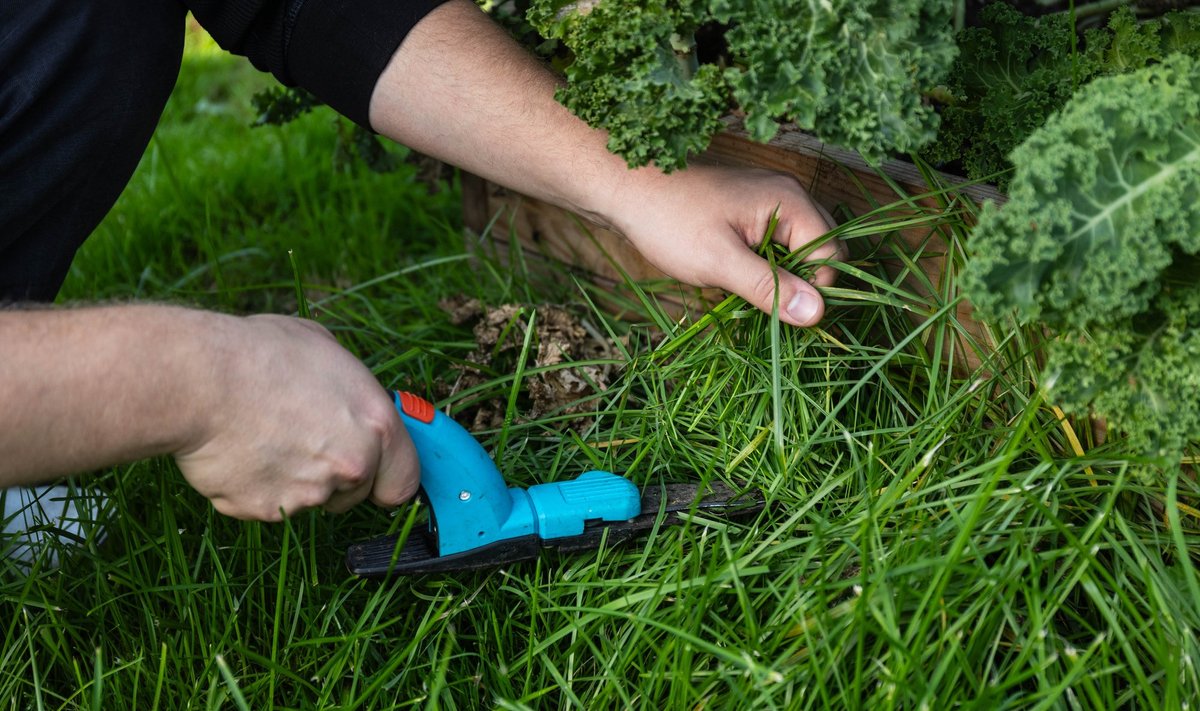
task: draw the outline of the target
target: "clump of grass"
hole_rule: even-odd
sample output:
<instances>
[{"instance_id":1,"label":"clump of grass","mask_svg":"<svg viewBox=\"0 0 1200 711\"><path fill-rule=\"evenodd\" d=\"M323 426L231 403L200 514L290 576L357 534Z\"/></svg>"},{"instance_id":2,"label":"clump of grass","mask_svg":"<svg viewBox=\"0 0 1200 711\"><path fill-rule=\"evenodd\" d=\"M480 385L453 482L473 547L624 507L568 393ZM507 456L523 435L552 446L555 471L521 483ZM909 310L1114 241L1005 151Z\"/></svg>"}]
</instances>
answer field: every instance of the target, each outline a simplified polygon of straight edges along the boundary
<instances>
[{"instance_id":1,"label":"clump of grass","mask_svg":"<svg viewBox=\"0 0 1200 711\"><path fill-rule=\"evenodd\" d=\"M960 260L972 204L935 184L940 211L901 195L907 218L884 209L846 221L837 231L855 249L822 328L795 331L731 298L697 321L675 322L643 291L640 306L666 340L592 312L597 329L624 336L623 379L595 397L596 421L578 434L553 413L478 434L489 448L505 442L501 468L514 485L562 479L593 467L619 471L645 487L665 481L723 481L764 491L771 505L755 520L732 524L702 515L626 546L465 575L365 581L347 576L340 558L347 543L407 525L412 508L389 514L364 506L340 518L312 512L273 526L222 519L164 459L98 473L86 481L109 496L108 539L62 551L67 569L34 568L28 575L0 561L0 607L7 622L0 654L0 696L16 708L106 708L687 707L1178 707L1200 695L1195 666L1200 593L1192 558L1197 547L1196 483L1183 475L1152 484L1118 440L1095 446L1084 423L1067 423L1039 393L1037 335L1000 324L986 350L957 318L953 279L918 289L911 254L899 272L886 270L900 228L949 235L951 261ZM75 298L151 297L224 308L294 311L301 300L375 371L383 384L430 391L475 344L435 307L441 297L464 292L489 303L599 299L584 283L571 293L535 291L523 270L469 259L450 197L430 198L410 173L383 177L313 161L330 133L319 116L272 134L242 134L249 117L208 119L202 140L187 110L229 66L212 58L190 66L160 135L122 203L77 264L66 293ZM452 409L475 398L509 398L531 371L503 374L442 404ZM305 293L297 298L288 249L294 250ZM769 257L794 268L799 257L768 247Z\"/></svg>"},{"instance_id":2,"label":"clump of grass","mask_svg":"<svg viewBox=\"0 0 1200 711\"><path fill-rule=\"evenodd\" d=\"M1181 521L1180 492L1194 500L1195 483L1176 477L1164 493L1135 476L1140 463L1116 444L1081 455L1073 451L1060 416L1040 397L1025 334L993 334L1002 350L981 371L964 377L925 351L956 326L950 304L918 296L884 273L862 275L853 263L844 270L884 282L853 296L855 313L836 315L831 330L794 331L756 314L714 320L714 328L687 335L665 362L643 357L630 373L644 401L624 408L621 426L638 427L661 460L650 472L674 477L708 472L766 490L776 505L749 538L760 543L729 558L770 578L724 589L724 607L707 600L676 600L684 609L709 609L702 628L727 631L719 646L752 651L755 664L778 673L775 684L717 682L710 703L750 698L761 704L843 707L869 703L938 709L958 705L1150 705L1195 697L1195 576L1190 557L1196 546L1195 521ZM931 317L915 329L905 311Z\"/></svg>"}]
</instances>

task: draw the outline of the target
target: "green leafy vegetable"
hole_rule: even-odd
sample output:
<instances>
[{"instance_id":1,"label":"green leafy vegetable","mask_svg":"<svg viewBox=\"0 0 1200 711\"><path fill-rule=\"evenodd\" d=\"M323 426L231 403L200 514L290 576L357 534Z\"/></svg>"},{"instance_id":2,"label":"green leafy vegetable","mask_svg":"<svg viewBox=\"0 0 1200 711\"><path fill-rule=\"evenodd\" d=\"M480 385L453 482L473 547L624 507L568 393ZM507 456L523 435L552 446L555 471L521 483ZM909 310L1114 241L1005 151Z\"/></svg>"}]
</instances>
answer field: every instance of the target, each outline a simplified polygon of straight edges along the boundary
<instances>
[{"instance_id":1,"label":"green leafy vegetable","mask_svg":"<svg viewBox=\"0 0 1200 711\"><path fill-rule=\"evenodd\" d=\"M727 87L719 69L711 65L700 67L692 58L690 38L705 16L704 2L657 0L649 2L634 0L604 0L585 8L558 2L537 2L530 9L530 20L547 37L561 40L575 52L575 59L566 69L568 85L557 94L560 101L584 120L609 131L609 149L625 157L632 167L654 161L666 169L682 167L688 153L705 149L712 134L719 130L721 110L727 103Z\"/></svg>"},{"instance_id":2,"label":"green leafy vegetable","mask_svg":"<svg viewBox=\"0 0 1200 711\"><path fill-rule=\"evenodd\" d=\"M783 117L817 134L822 140L853 148L870 160L879 160L892 151L907 152L917 149L934 138L938 116L922 100L922 91L936 85L950 66L956 53L951 30L951 5L947 2L912 0L905 2L798 2L794 0L712 0L714 18L732 26L727 37L736 66L729 70L736 100L747 113L751 135L758 140L769 140L778 128L774 120Z\"/></svg>"},{"instance_id":3,"label":"green leafy vegetable","mask_svg":"<svg viewBox=\"0 0 1200 711\"><path fill-rule=\"evenodd\" d=\"M958 36L960 53L949 75L943 95L942 122L938 137L923 153L934 164L960 162L968 178L991 180L1004 189L1009 181L1009 153L1070 99L1078 87L1097 77L1136 71L1179 50L1200 57L1200 13L1176 11L1153 20L1139 21L1128 6L1119 8L1109 19L1107 27L1086 32L1082 43L1072 41L1074 32L1069 16L1063 12L1032 18L1001 2L992 2L981 11L980 26L964 29Z\"/></svg>"},{"instance_id":4,"label":"green leafy vegetable","mask_svg":"<svg viewBox=\"0 0 1200 711\"><path fill-rule=\"evenodd\" d=\"M829 0L820 3L795 0L609 0L570 4L557 0L534 0L529 19L548 37L561 40L575 55L566 71L568 82L558 98L585 121L610 132L610 148L636 167L651 162L666 170L683 167L689 154L703 149L720 126L720 116L737 106L746 112L746 124L753 138L766 141L776 132L780 121L791 120L826 141L856 149L869 159L879 159L889 152L915 150L933 138L939 117L923 101L922 92L934 86L950 66L955 53L948 0L903 0L898 2ZM693 49L695 31L714 22L724 27L729 63L697 63Z\"/></svg>"},{"instance_id":5,"label":"green leafy vegetable","mask_svg":"<svg viewBox=\"0 0 1200 711\"><path fill-rule=\"evenodd\" d=\"M399 162L372 131L357 125L347 126L340 120L336 124L338 140L335 147L334 164L340 166L350 166L357 156L372 172L385 173L394 171ZM283 126L324 105L321 100L303 88L295 87L271 87L253 95L251 101L258 115L253 125L257 127L270 125Z\"/></svg>"},{"instance_id":6,"label":"green leafy vegetable","mask_svg":"<svg viewBox=\"0 0 1200 711\"><path fill-rule=\"evenodd\" d=\"M1016 169L1006 206L987 205L972 236L972 257L964 278L968 295L982 314L995 318L1014 309L1020 321L1042 321L1059 333L1050 347L1047 381L1056 400L1073 412L1096 411L1153 455L1179 458L1186 443L1200 434L1200 61L1178 53L1137 72L1094 80L1011 154Z\"/></svg>"},{"instance_id":7,"label":"green leafy vegetable","mask_svg":"<svg viewBox=\"0 0 1200 711\"><path fill-rule=\"evenodd\" d=\"M954 102L944 108L942 125L937 142L931 145L925 156L937 164L961 160L968 177L986 179L1008 169L1008 153L1066 103L1075 90L1077 74L1091 75L1095 70L1095 52L1073 62L1071 37L1073 30L1067 15L1051 15L1034 19L999 1L986 6L981 14L981 26L964 29L958 36L960 51L947 85ZM1004 175L992 179L1004 186Z\"/></svg>"},{"instance_id":8,"label":"green leafy vegetable","mask_svg":"<svg viewBox=\"0 0 1200 711\"><path fill-rule=\"evenodd\" d=\"M1093 41L1104 44L1102 72L1108 74L1134 71L1160 61L1174 52L1183 52L1195 57L1200 55L1200 14L1193 12L1173 12L1151 21L1139 22L1131 9L1127 5L1114 12L1108 24L1108 32L1098 34Z\"/></svg>"},{"instance_id":9,"label":"green leafy vegetable","mask_svg":"<svg viewBox=\"0 0 1200 711\"><path fill-rule=\"evenodd\" d=\"M322 101L303 88L273 86L254 94L251 100L257 115L254 126L271 125L283 125L292 121L309 112L316 107L323 105Z\"/></svg>"}]
</instances>

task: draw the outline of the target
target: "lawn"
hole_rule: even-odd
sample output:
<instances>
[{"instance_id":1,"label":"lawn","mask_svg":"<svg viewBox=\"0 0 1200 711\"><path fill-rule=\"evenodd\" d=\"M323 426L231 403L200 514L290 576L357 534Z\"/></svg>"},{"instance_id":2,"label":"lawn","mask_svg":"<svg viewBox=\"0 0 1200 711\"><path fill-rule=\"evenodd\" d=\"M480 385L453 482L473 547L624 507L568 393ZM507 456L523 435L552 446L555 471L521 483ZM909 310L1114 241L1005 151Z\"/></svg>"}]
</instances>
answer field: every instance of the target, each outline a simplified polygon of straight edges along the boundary
<instances>
[{"instance_id":1,"label":"lawn","mask_svg":"<svg viewBox=\"0 0 1200 711\"><path fill-rule=\"evenodd\" d=\"M617 321L591 306L597 294L588 284L551 286L474 249L461 229L455 180L430 183L412 162L380 175L340 155L333 115L319 111L285 127L252 128L251 94L271 81L192 36L177 90L135 178L72 268L63 301L153 299L237 312L310 312L371 367L383 385L428 394L455 415L501 402L500 417L477 434L514 485L560 480L597 467L624 474L639 484L718 480L762 491L770 506L756 519L731 524L701 516L628 545L461 575L362 581L347 574L341 559L348 543L399 528L409 516L363 506L341 517L313 511L274 526L224 519L187 485L170 460L144 461L92 474L80 481L106 497L103 538L61 550L62 568L0 562L0 604L5 622L0 693L8 708L250 709L459 707L842 708L1179 708L1200 699L1200 582L1193 562L1200 549L1200 488L1190 474L1156 468L1124 449L1119 437L1098 444L1088 423L1064 420L1040 393L1038 334L998 323L981 369L965 370L963 353L927 349L957 330L953 298L913 293L877 259L895 225L879 215L847 216L840 230L854 251L821 329L793 330L731 298L700 318L675 323L646 295L633 321ZM614 375L575 410L532 407L527 391L532 380L574 364L535 366L532 324L547 303L563 306L609 348L590 362ZM464 388L464 364L479 347L470 325L456 325L438 302L465 297L491 308L513 303L510 330ZM948 208L912 218L962 237L976 207L937 189Z\"/></svg>"}]
</instances>

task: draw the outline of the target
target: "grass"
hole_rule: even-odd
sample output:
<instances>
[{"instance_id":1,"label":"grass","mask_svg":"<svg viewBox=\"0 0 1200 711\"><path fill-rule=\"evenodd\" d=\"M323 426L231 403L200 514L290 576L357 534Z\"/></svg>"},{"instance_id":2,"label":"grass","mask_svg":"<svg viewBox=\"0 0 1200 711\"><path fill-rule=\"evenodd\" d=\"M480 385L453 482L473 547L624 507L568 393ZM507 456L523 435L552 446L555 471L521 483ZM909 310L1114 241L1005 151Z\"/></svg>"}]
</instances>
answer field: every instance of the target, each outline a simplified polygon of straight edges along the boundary
<instances>
[{"instance_id":1,"label":"grass","mask_svg":"<svg viewBox=\"0 0 1200 711\"><path fill-rule=\"evenodd\" d=\"M275 526L218 517L166 459L141 462L90 475L85 482L108 495L106 540L68 551L64 569L35 568L29 575L1 562L0 705L7 708L261 709L459 707L876 708L1179 708L1200 698L1197 487L1192 476L1151 470L1112 441L1097 446L1084 422L1064 422L1039 393L1036 340L1007 325L990 334L999 347L982 368L967 368L972 339L955 319L952 282L924 296L882 267L892 243L869 240L899 225L879 212L849 221L840 229L857 253L838 289L830 290L831 317L822 329L793 330L731 298L698 321L676 325L645 295L646 321L669 328L661 344L646 329L588 315L595 328L627 335L621 381L593 399L598 418L587 432L566 431L554 413L479 435L490 449L504 444L504 474L518 485L567 478L594 466L622 472L638 483L721 479L763 490L771 505L757 520L736 525L700 516L621 549L560 557L470 575L370 581L348 578L340 558L347 543L403 526L410 510L390 514L364 506L342 517L310 512ZM298 311L293 257L309 307L390 386L430 392L474 346L469 330L449 325L436 300L463 292L490 303L595 300L591 286L555 292L491 261L468 266L453 185L432 196L409 167L385 176L335 164L330 115L316 114L284 129L249 129L248 93L265 81L194 41L176 95L130 189L75 262L64 299L165 299L232 311ZM485 396L518 405L522 373L508 372L445 403L453 410ZM940 190L946 213L920 212L909 224L962 232L973 207Z\"/></svg>"}]
</instances>

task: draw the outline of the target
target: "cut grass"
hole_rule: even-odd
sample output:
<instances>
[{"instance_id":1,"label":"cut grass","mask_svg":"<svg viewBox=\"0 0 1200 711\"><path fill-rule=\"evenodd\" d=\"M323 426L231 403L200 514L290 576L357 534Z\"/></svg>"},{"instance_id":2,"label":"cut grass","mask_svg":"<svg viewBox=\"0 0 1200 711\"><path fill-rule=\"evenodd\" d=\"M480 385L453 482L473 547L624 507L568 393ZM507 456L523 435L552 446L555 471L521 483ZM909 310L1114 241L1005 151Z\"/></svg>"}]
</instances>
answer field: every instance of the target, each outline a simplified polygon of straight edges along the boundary
<instances>
[{"instance_id":1,"label":"cut grass","mask_svg":"<svg viewBox=\"0 0 1200 711\"><path fill-rule=\"evenodd\" d=\"M718 479L764 491L771 505L758 519L737 525L697 515L687 526L662 529L631 545L467 575L372 581L349 578L340 558L347 543L406 525L410 507L391 515L365 506L343 516L307 513L276 526L219 517L166 460L141 462L93 475L86 481L109 495L107 540L62 552L69 564L25 574L0 562L0 600L6 621L0 661L0 696L13 708L396 708L421 707L904 708L1177 708L1200 697L1196 669L1200 598L1193 557L1198 549L1196 482L1177 473L1153 474L1115 442L1095 447L1081 422L1073 434L1039 393L1036 344L1020 330L997 331L986 373L959 373L952 282L925 298L878 266L889 246L866 241L900 225L878 213L851 220L838 230L857 249L822 329L791 330L731 297L694 325L653 311L646 319L667 329L665 342L652 348L643 331L590 314L598 330L630 335L622 380L593 399L598 417L590 430L575 435L554 415L525 420L517 395L533 368L502 375L445 403L452 410L483 396L510 403L511 420L502 431L479 433L487 447L505 449L500 467L515 485L563 479L595 466L624 473L639 484ZM233 59L192 54L162 127L128 192L77 261L64 293L68 299L154 298L233 310L298 311L290 249L315 316L372 367L384 385L430 392L475 345L467 331L449 325L435 302L465 292L487 302L592 300L588 284L573 293L538 290L521 270L467 262L452 190L431 198L408 167L389 177L333 167L328 113L282 129L248 129L248 80ZM970 206L956 203L948 216L914 216L961 234Z\"/></svg>"}]
</instances>

